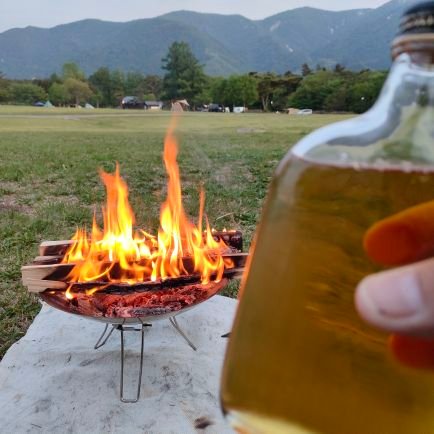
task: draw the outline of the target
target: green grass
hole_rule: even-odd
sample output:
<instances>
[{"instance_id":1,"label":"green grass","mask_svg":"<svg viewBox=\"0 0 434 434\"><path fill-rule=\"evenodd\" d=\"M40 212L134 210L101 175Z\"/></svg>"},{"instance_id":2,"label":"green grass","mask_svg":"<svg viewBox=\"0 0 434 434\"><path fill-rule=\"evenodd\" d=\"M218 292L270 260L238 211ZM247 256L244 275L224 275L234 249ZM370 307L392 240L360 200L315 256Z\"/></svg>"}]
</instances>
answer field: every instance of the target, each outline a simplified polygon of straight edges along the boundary
<instances>
[{"instance_id":1,"label":"green grass","mask_svg":"<svg viewBox=\"0 0 434 434\"><path fill-rule=\"evenodd\" d=\"M161 159L164 135L170 120L170 114L109 110L46 109L2 106L0 112L0 359L11 344L21 337L39 309L37 299L27 293L20 283L20 267L30 261L37 253L38 244L44 240L69 239L77 226L91 223L93 209L104 201L105 197L98 175L98 168L113 171L116 161L120 163L122 174L129 184L131 200L139 225L155 232L158 226L159 207L165 196L165 174ZM185 206L188 212L195 217L198 213L198 188L203 183L207 193L206 209L211 222L218 228L228 227L242 229L248 245L257 224L268 185L274 169L287 150L301 137L312 130L342 118L335 116L292 117L272 114L229 115L228 114L184 114L179 125L180 153L179 157ZM236 296L237 286L232 284L226 295Z\"/></svg>"}]
</instances>

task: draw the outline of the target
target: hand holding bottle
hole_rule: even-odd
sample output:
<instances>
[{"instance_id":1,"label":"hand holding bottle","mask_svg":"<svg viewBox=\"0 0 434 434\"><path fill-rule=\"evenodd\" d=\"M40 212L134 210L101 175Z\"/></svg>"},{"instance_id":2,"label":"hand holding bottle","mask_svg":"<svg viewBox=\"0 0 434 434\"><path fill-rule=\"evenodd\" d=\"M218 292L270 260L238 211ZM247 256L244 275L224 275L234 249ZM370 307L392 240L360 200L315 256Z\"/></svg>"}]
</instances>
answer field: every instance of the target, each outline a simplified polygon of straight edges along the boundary
<instances>
[{"instance_id":1,"label":"hand holding bottle","mask_svg":"<svg viewBox=\"0 0 434 434\"><path fill-rule=\"evenodd\" d=\"M409 209L379 222L367 232L364 242L365 250L371 259L384 266L399 266L397 268L366 277L359 285L356 294L356 305L359 312L366 321L381 329L397 334L392 337L391 346L394 353L405 364L421 368L434 368L434 258L434 200Z\"/></svg>"}]
</instances>

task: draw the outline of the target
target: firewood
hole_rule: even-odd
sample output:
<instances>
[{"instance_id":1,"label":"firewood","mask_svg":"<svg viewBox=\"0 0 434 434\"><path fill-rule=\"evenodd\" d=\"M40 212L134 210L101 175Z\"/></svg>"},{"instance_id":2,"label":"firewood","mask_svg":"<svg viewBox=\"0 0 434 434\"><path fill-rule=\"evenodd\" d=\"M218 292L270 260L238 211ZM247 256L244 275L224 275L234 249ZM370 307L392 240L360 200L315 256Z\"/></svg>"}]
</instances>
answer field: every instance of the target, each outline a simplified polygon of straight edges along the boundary
<instances>
[{"instance_id":1,"label":"firewood","mask_svg":"<svg viewBox=\"0 0 434 434\"><path fill-rule=\"evenodd\" d=\"M69 247L76 242L72 240L62 240L60 241L45 241L40 244L39 249L39 256L64 256Z\"/></svg>"},{"instance_id":2,"label":"firewood","mask_svg":"<svg viewBox=\"0 0 434 434\"><path fill-rule=\"evenodd\" d=\"M27 287L30 292L37 293L41 293L47 290L54 291L65 291L70 285L72 292L77 293L84 292L96 288L102 288L97 292L100 294L112 294L116 295L164 290L170 288L174 288L201 283L201 276L197 274L183 276L161 280L155 282L149 281L133 284L114 283L99 281L69 284L65 282L41 279L41 280L27 278L23 280L23 284ZM244 267L225 270L223 277L225 279L233 279L241 277ZM214 274L210 280L216 277Z\"/></svg>"},{"instance_id":3,"label":"firewood","mask_svg":"<svg viewBox=\"0 0 434 434\"><path fill-rule=\"evenodd\" d=\"M61 262L63 258L63 256L38 256L33 260L32 264L37 265L45 265L56 264Z\"/></svg>"},{"instance_id":4,"label":"firewood","mask_svg":"<svg viewBox=\"0 0 434 434\"><path fill-rule=\"evenodd\" d=\"M67 251L75 242L74 240L63 240L59 241L45 241L40 244L39 249L39 253L40 257L63 257ZM211 233L216 240L222 240L230 247L236 250L241 252L243 249L243 239L241 231L215 231Z\"/></svg>"},{"instance_id":5,"label":"firewood","mask_svg":"<svg viewBox=\"0 0 434 434\"><path fill-rule=\"evenodd\" d=\"M69 273L75 265L74 263L62 264L55 260L52 263L49 259L54 257L38 256L31 265L23 266L22 268L23 278L25 276L33 278L47 278L52 273L56 273L56 276L62 276ZM233 261L235 268L244 267L248 258L248 254L244 253L232 253L222 255L223 259L229 259ZM194 272L194 262L192 257L185 257L183 260L183 264L189 274ZM37 273L34 277L32 274L33 272ZM142 264L146 264L145 260Z\"/></svg>"},{"instance_id":6,"label":"firewood","mask_svg":"<svg viewBox=\"0 0 434 434\"><path fill-rule=\"evenodd\" d=\"M31 293L32 292L37 293L42 292L48 289L53 290L66 290L69 285L67 283L59 281L31 279L23 279L23 285L27 287Z\"/></svg>"},{"instance_id":7,"label":"firewood","mask_svg":"<svg viewBox=\"0 0 434 434\"><path fill-rule=\"evenodd\" d=\"M30 279L41 280L61 280L66 277L73 268L75 264L50 264L48 265L30 265L21 267L23 281L24 280ZM58 279L56 279L57 274L58 275L62 276Z\"/></svg>"},{"instance_id":8,"label":"firewood","mask_svg":"<svg viewBox=\"0 0 434 434\"><path fill-rule=\"evenodd\" d=\"M55 264L41 265L38 263L22 267L22 280L24 285L28 288L30 292L42 292L47 289L60 290L65 290L69 284L66 280L68 275L74 268L75 264ZM89 289L94 287L110 285L110 291L114 291L119 290L124 291L127 286L128 288L143 285L144 291L151 290L155 287L161 289L162 286L166 287L170 285L180 286L180 285L200 282L200 276L194 273L194 265L191 258L184 258L184 265L189 275L176 278L171 278L164 281L152 282L144 282L143 284L135 285L110 284L109 282L93 282L76 284L83 290ZM223 258L232 260L234 264L234 268L225 270L225 277L231 278L235 278L241 275L247 260L249 254L240 253L235 254L224 255ZM116 274L117 263L111 271Z\"/></svg>"}]
</instances>

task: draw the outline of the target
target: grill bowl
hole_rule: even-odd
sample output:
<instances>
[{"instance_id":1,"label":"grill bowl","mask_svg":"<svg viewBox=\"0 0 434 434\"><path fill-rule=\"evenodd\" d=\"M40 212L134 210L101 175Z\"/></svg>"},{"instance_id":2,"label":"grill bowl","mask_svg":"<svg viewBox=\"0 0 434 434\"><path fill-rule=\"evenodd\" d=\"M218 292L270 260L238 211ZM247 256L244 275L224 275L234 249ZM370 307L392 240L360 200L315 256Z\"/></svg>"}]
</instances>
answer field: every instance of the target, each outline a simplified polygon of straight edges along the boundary
<instances>
[{"instance_id":1,"label":"grill bowl","mask_svg":"<svg viewBox=\"0 0 434 434\"><path fill-rule=\"evenodd\" d=\"M52 307L68 313L81 316L101 322L112 324L138 324L171 318L192 308L220 293L228 285L229 279L224 279L217 283L213 282L206 285L198 284L193 284L171 288L170 287L153 291L139 292L130 291L126 294L119 293L115 294L96 293L90 296L81 293L75 294L72 300L67 299L64 291L55 291L47 290L39 294L40 298Z\"/></svg>"}]
</instances>

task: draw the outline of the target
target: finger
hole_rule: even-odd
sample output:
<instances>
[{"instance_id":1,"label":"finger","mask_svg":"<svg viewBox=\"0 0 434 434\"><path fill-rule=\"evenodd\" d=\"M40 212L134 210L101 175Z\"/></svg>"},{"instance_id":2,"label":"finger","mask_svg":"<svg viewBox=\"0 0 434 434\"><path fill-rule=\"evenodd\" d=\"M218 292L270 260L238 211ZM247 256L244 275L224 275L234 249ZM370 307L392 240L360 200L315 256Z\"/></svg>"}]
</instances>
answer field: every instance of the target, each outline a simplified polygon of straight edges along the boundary
<instances>
[{"instance_id":1,"label":"finger","mask_svg":"<svg viewBox=\"0 0 434 434\"><path fill-rule=\"evenodd\" d=\"M389 346L392 353L397 360L401 363L412 368L434 370L434 339L426 339L397 335L392 335L389 341Z\"/></svg>"},{"instance_id":2,"label":"finger","mask_svg":"<svg viewBox=\"0 0 434 434\"><path fill-rule=\"evenodd\" d=\"M380 264L388 266L404 265L424 259L433 256L434 252L434 200L411 208L379 222L370 228L366 234L364 240L364 248L370 258Z\"/></svg>"},{"instance_id":3,"label":"finger","mask_svg":"<svg viewBox=\"0 0 434 434\"><path fill-rule=\"evenodd\" d=\"M367 277L358 285L356 293L356 306L359 313L367 322L383 330L401 334L409 334L417 336L434 336L434 259L424 261L397 269L376 274Z\"/></svg>"}]
</instances>

